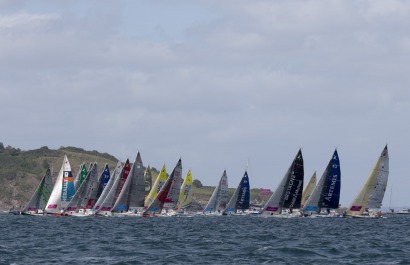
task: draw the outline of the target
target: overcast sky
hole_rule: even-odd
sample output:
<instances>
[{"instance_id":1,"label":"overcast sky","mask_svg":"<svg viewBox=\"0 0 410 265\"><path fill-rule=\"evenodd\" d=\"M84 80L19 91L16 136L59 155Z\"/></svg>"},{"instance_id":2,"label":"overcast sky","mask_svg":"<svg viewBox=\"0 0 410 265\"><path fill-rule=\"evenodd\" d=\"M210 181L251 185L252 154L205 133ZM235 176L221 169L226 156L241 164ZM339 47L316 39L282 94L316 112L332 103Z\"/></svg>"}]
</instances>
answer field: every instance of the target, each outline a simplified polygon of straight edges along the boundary
<instances>
[{"instance_id":1,"label":"overcast sky","mask_svg":"<svg viewBox=\"0 0 410 265\"><path fill-rule=\"evenodd\" d=\"M389 146L390 160L389 184L384 201L384 206L389 206L390 190L393 185L392 205L397 206L410 205L410 174L407 168L410 131L410 1L390 0L347 1L320 0L188 1L117 1L50 0L38 1L0 0L0 142L26 150L47 146L54 149L64 145L110 153L123 161L140 151L144 164L160 168L164 162L170 172L181 156L184 174L191 168L194 179L200 179L204 185L216 185L223 171L227 170L229 187L236 187L248 166L251 187L275 189L300 147L304 156L306 184L315 169L320 178L336 146L340 155L342 175L341 204L349 205L373 167L385 144Z\"/></svg>"}]
</instances>

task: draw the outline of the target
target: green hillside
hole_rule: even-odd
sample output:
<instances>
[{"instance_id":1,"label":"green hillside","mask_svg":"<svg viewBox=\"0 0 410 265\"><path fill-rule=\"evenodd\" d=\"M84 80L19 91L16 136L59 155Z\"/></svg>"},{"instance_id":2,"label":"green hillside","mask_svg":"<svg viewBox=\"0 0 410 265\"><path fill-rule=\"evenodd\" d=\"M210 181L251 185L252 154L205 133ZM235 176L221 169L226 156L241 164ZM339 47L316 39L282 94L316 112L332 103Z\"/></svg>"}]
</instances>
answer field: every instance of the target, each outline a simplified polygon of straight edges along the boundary
<instances>
[{"instance_id":1,"label":"green hillside","mask_svg":"<svg viewBox=\"0 0 410 265\"><path fill-rule=\"evenodd\" d=\"M24 206L31 196L48 167L53 170L53 181L55 181L63 161L64 155L68 156L74 177L77 173L82 162L86 163L97 162L100 171L107 163L112 170L117 163L118 159L109 154L96 151L87 151L83 149L75 147L61 147L55 151L45 146L38 149L25 151L10 146L4 147L3 143L0 143L0 210L7 210L13 205L17 207ZM202 206L206 205L215 187L203 186L196 180L199 185L194 185L193 192L194 200ZM251 189L251 195L252 203L257 204L265 202L269 197L259 195L259 189ZM158 172L155 167L151 167L153 182L157 178ZM228 197L232 196L234 189L229 189ZM146 166L149 163L145 162Z\"/></svg>"}]
</instances>

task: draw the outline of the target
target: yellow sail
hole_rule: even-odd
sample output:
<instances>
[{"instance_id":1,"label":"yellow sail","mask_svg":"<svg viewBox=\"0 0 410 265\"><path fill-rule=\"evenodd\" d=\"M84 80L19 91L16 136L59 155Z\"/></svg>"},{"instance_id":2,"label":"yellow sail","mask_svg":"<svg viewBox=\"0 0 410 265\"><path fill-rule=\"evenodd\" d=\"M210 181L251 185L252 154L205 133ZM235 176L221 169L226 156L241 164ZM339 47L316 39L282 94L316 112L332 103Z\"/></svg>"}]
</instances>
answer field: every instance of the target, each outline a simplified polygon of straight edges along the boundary
<instances>
[{"instance_id":1,"label":"yellow sail","mask_svg":"<svg viewBox=\"0 0 410 265\"><path fill-rule=\"evenodd\" d=\"M167 178L167 176L165 164L164 164L154 184L151 189L150 193L147 196L144 203L144 207L147 208L155 198L157 194L160 190L165 182Z\"/></svg>"},{"instance_id":2,"label":"yellow sail","mask_svg":"<svg viewBox=\"0 0 410 265\"><path fill-rule=\"evenodd\" d=\"M359 217L363 215L364 211L374 207L379 208L384 195L385 187L387 186L388 170L389 164L388 157L387 146L386 146L367 179L366 180L360 191L348 209L346 213L347 216L357 216ZM378 201L379 203L375 205L374 201Z\"/></svg>"},{"instance_id":3,"label":"yellow sail","mask_svg":"<svg viewBox=\"0 0 410 265\"><path fill-rule=\"evenodd\" d=\"M177 205L177 208L178 210L184 208L188 206L192 203L192 191L191 193L192 183L193 183L191 170L189 170L185 179L181 187L180 193Z\"/></svg>"},{"instance_id":4,"label":"yellow sail","mask_svg":"<svg viewBox=\"0 0 410 265\"><path fill-rule=\"evenodd\" d=\"M307 201L309 197L310 197L314 190L316 185L316 171L315 171L311 178L309 182L303 191L302 195L301 208L303 208Z\"/></svg>"}]
</instances>

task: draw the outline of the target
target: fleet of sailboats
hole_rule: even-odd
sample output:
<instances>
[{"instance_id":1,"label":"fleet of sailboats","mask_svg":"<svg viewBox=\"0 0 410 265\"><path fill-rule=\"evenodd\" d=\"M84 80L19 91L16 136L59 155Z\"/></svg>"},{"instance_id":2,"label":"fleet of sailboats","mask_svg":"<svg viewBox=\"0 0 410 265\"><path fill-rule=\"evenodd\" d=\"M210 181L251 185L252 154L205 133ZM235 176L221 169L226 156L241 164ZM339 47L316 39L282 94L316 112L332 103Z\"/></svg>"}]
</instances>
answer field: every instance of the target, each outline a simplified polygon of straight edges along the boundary
<instances>
[{"instance_id":1,"label":"fleet of sailboats","mask_svg":"<svg viewBox=\"0 0 410 265\"><path fill-rule=\"evenodd\" d=\"M164 164L153 185L150 167L144 168L139 151L133 164L127 159L125 163L119 161L111 174L107 163L100 174L96 162L90 163L88 168L82 163L74 179L67 156L64 156L62 167L53 186L50 170L48 169L35 190L30 200L21 212L24 215L86 216L191 216L187 210L193 201L192 187L193 183L192 173L190 169L185 178L182 178L182 162L180 158L168 178ZM341 170L338 153L336 149L318 182L315 172L303 191L304 173L304 163L301 149L299 149L289 168L267 202L262 207L258 215L262 217L346 217L374 218L381 217L380 209L384 196L388 180L389 168L389 160L387 144L358 194L345 212L340 213ZM251 206L249 178L247 170L244 174L233 194L228 201L228 178L225 169L220 179L203 211L196 214L205 215L247 215Z\"/></svg>"}]
</instances>

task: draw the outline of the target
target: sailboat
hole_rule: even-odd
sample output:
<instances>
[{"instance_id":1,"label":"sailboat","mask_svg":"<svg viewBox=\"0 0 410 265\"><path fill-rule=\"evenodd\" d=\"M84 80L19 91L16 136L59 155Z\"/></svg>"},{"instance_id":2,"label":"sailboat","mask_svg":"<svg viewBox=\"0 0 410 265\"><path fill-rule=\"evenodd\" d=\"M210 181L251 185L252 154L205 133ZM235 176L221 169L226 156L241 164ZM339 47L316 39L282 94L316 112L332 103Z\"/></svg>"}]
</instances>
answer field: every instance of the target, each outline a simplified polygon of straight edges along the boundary
<instances>
[{"instance_id":1,"label":"sailboat","mask_svg":"<svg viewBox=\"0 0 410 265\"><path fill-rule=\"evenodd\" d=\"M116 181L117 178L119 178L123 168L121 161L118 161L116 166L113 171L111 176L105 186L102 190L101 194L98 198L98 199L93 208L93 213L96 214L103 206L105 200L111 190L111 189ZM104 170L103 174L104 174L108 173ZM106 176L103 177L106 178Z\"/></svg>"},{"instance_id":2,"label":"sailboat","mask_svg":"<svg viewBox=\"0 0 410 265\"><path fill-rule=\"evenodd\" d=\"M125 215L134 215L138 213L143 209L144 205L145 190L144 171L142 160L139 151L132 166L130 171L129 176L126 180L122 189L111 211L112 215L122 216Z\"/></svg>"},{"instance_id":3,"label":"sailboat","mask_svg":"<svg viewBox=\"0 0 410 265\"><path fill-rule=\"evenodd\" d=\"M228 180L226 172L226 170L225 169L217 186L216 187L213 192L210 199L207 204L203 212L204 214L211 215L222 215L223 210L225 210L227 204L228 196Z\"/></svg>"},{"instance_id":4,"label":"sailboat","mask_svg":"<svg viewBox=\"0 0 410 265\"><path fill-rule=\"evenodd\" d=\"M278 186L264 207L260 215L263 217L292 217L293 209L300 208L302 195L303 183L304 172L303 159L301 150L299 150L291 165ZM288 209L288 214L282 214L282 210Z\"/></svg>"},{"instance_id":5,"label":"sailboat","mask_svg":"<svg viewBox=\"0 0 410 265\"><path fill-rule=\"evenodd\" d=\"M153 216L157 216L162 213L162 209L166 206L170 209L176 209L176 204L178 200L180 188L182 180L182 163L180 158L171 174L167 179L161 189L147 209L143 212L143 216L146 217Z\"/></svg>"},{"instance_id":6,"label":"sailboat","mask_svg":"<svg viewBox=\"0 0 410 265\"><path fill-rule=\"evenodd\" d=\"M244 214L244 210L245 210L249 209L250 203L250 190L249 179L247 171L246 171L233 195L229 201L223 213L223 215L241 214ZM239 209L242 212L238 212Z\"/></svg>"},{"instance_id":7,"label":"sailboat","mask_svg":"<svg viewBox=\"0 0 410 265\"><path fill-rule=\"evenodd\" d=\"M381 207L387 185L389 172L389 162L388 149L386 144L383 150L374 167L354 200L346 212L346 216L357 217L372 217L374 218L381 217L380 207Z\"/></svg>"},{"instance_id":8,"label":"sailboat","mask_svg":"<svg viewBox=\"0 0 410 265\"><path fill-rule=\"evenodd\" d=\"M59 215L62 211L68 204L71 200L74 193L74 187L73 180L70 163L69 162L67 156L64 156L64 160L58 175L49 199L45 208L45 214L52 215Z\"/></svg>"},{"instance_id":9,"label":"sailboat","mask_svg":"<svg viewBox=\"0 0 410 265\"><path fill-rule=\"evenodd\" d=\"M301 207L305 207L303 206L307 203L306 202L313 192L314 188L315 190L316 183L316 179L317 179L316 175L316 171L315 171L312 176L310 180L305 188L302 193Z\"/></svg>"},{"instance_id":10,"label":"sailboat","mask_svg":"<svg viewBox=\"0 0 410 265\"><path fill-rule=\"evenodd\" d=\"M151 189L149 193L145 199L144 206L144 207L146 210L149 206L151 204L166 181L167 177L166 168L165 164L164 164Z\"/></svg>"},{"instance_id":11,"label":"sailboat","mask_svg":"<svg viewBox=\"0 0 410 265\"><path fill-rule=\"evenodd\" d=\"M305 216L328 216L326 217L334 216L338 216L338 214L331 213L329 209L335 209L339 208L339 204L341 183L341 177L340 162L337 150L335 150L326 168L314 190L312 194L307 201L303 208L303 212ZM326 209L326 212L321 215L321 209Z\"/></svg>"},{"instance_id":12,"label":"sailboat","mask_svg":"<svg viewBox=\"0 0 410 265\"><path fill-rule=\"evenodd\" d=\"M51 172L49 168L47 170L36 189L31 198L21 213L23 215L43 215L45 206L49 199L53 185L52 184Z\"/></svg>"},{"instance_id":13,"label":"sailboat","mask_svg":"<svg viewBox=\"0 0 410 265\"><path fill-rule=\"evenodd\" d=\"M131 169L131 165L130 164L129 159L127 159L122 170L119 175L115 177L113 184L110 190L104 200L102 204L99 208L95 213L96 215L105 216L112 216L111 211L120 194L123 187L129 175Z\"/></svg>"},{"instance_id":14,"label":"sailboat","mask_svg":"<svg viewBox=\"0 0 410 265\"><path fill-rule=\"evenodd\" d=\"M182 184L179 197L177 204L177 212L184 212L184 209L188 207L192 204L192 186L193 182L191 170L188 170L187 176L185 178Z\"/></svg>"},{"instance_id":15,"label":"sailboat","mask_svg":"<svg viewBox=\"0 0 410 265\"><path fill-rule=\"evenodd\" d=\"M93 207L96 201L97 193L99 184L98 182L97 163L92 163L87 175L82 182L80 186L75 194L72 199L63 211L63 215L77 216L81 216L90 215ZM89 212L85 211L89 210Z\"/></svg>"}]
</instances>

